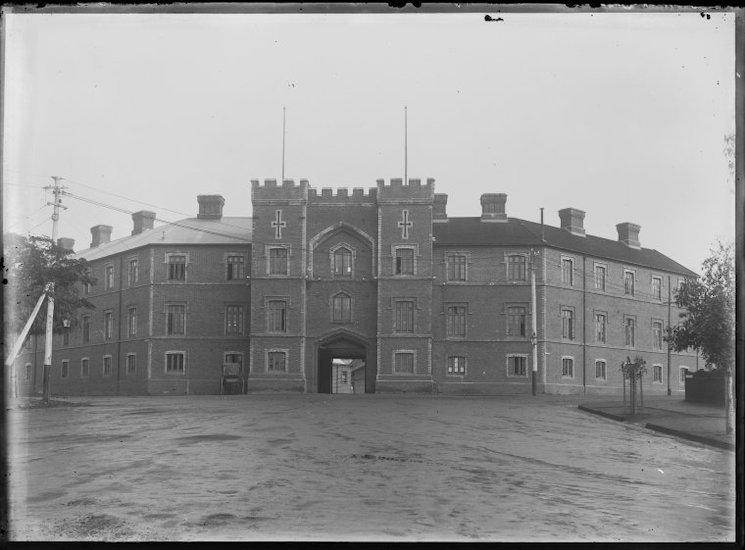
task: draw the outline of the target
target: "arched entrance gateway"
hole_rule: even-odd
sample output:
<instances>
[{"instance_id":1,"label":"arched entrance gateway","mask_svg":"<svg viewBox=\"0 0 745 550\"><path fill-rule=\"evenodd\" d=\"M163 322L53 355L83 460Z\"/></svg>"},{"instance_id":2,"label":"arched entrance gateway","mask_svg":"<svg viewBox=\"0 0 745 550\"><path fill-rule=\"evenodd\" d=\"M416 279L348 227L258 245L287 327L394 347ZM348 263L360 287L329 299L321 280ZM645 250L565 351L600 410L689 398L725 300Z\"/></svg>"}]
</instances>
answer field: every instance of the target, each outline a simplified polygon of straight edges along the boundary
<instances>
[{"instance_id":1,"label":"arched entrance gateway","mask_svg":"<svg viewBox=\"0 0 745 550\"><path fill-rule=\"evenodd\" d=\"M374 358L369 351L372 346L362 338L345 331L340 331L319 340L317 347L316 377L315 390L319 393L342 393L351 394L374 393L376 371Z\"/></svg>"}]
</instances>

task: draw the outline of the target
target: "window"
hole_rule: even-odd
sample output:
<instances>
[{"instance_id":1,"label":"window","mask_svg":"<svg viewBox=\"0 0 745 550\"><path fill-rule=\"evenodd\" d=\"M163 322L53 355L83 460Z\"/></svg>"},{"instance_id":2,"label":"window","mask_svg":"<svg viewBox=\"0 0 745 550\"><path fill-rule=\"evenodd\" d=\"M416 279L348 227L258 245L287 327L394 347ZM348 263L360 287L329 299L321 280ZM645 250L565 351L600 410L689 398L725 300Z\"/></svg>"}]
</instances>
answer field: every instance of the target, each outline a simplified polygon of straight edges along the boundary
<instances>
[{"instance_id":1,"label":"window","mask_svg":"<svg viewBox=\"0 0 745 550\"><path fill-rule=\"evenodd\" d=\"M90 343L90 316L87 315L82 317L82 335L83 343Z\"/></svg>"},{"instance_id":2,"label":"window","mask_svg":"<svg viewBox=\"0 0 745 550\"><path fill-rule=\"evenodd\" d=\"M85 378L89 376L90 372L89 367L89 360L88 358L84 358L82 359L81 360L81 377Z\"/></svg>"},{"instance_id":3,"label":"window","mask_svg":"<svg viewBox=\"0 0 745 550\"><path fill-rule=\"evenodd\" d=\"M61 378L67 378L69 374L69 361L64 359L61 363Z\"/></svg>"},{"instance_id":4,"label":"window","mask_svg":"<svg viewBox=\"0 0 745 550\"><path fill-rule=\"evenodd\" d=\"M447 327L447 337L466 337L466 306L462 305L452 305L447 307L446 313Z\"/></svg>"},{"instance_id":5,"label":"window","mask_svg":"<svg viewBox=\"0 0 745 550\"><path fill-rule=\"evenodd\" d=\"M447 281L466 281L466 256L462 255L449 255L447 258Z\"/></svg>"},{"instance_id":6,"label":"window","mask_svg":"<svg viewBox=\"0 0 745 550\"><path fill-rule=\"evenodd\" d=\"M223 372L223 376L240 376L242 373L243 353L226 352L224 355Z\"/></svg>"},{"instance_id":7,"label":"window","mask_svg":"<svg viewBox=\"0 0 745 550\"><path fill-rule=\"evenodd\" d=\"M634 296L635 275L633 271L625 270L624 273L624 294Z\"/></svg>"},{"instance_id":8,"label":"window","mask_svg":"<svg viewBox=\"0 0 745 550\"><path fill-rule=\"evenodd\" d=\"M269 300L267 303L267 332L286 332L286 324L287 304L285 300Z\"/></svg>"},{"instance_id":9,"label":"window","mask_svg":"<svg viewBox=\"0 0 745 550\"><path fill-rule=\"evenodd\" d=\"M173 254L168 256L168 279L172 281L185 281L186 255Z\"/></svg>"},{"instance_id":10,"label":"window","mask_svg":"<svg viewBox=\"0 0 745 550\"><path fill-rule=\"evenodd\" d=\"M508 258L508 280L518 281L522 281L526 280L526 257L522 255L510 255Z\"/></svg>"},{"instance_id":11,"label":"window","mask_svg":"<svg viewBox=\"0 0 745 550\"><path fill-rule=\"evenodd\" d=\"M414 332L414 301L396 301L395 304L395 315L396 313L394 331L397 332Z\"/></svg>"},{"instance_id":12,"label":"window","mask_svg":"<svg viewBox=\"0 0 745 550\"><path fill-rule=\"evenodd\" d=\"M508 358L508 376L517 377L523 377L527 375L527 357L523 355L509 355Z\"/></svg>"},{"instance_id":13,"label":"window","mask_svg":"<svg viewBox=\"0 0 745 550\"><path fill-rule=\"evenodd\" d=\"M227 257L226 262L226 280L242 280L244 277L244 257L239 255L232 255Z\"/></svg>"},{"instance_id":14,"label":"window","mask_svg":"<svg viewBox=\"0 0 745 550\"><path fill-rule=\"evenodd\" d=\"M569 308L562 308L561 312L562 322L562 338L570 340L574 340L574 327L573 310Z\"/></svg>"},{"instance_id":15,"label":"window","mask_svg":"<svg viewBox=\"0 0 745 550\"><path fill-rule=\"evenodd\" d=\"M662 383L663 379L663 375L662 366L660 365L653 365L653 382L658 383Z\"/></svg>"},{"instance_id":16,"label":"window","mask_svg":"<svg viewBox=\"0 0 745 550\"><path fill-rule=\"evenodd\" d=\"M573 285L573 260L569 258L562 258L561 262L562 268L562 282L571 286Z\"/></svg>"},{"instance_id":17,"label":"window","mask_svg":"<svg viewBox=\"0 0 745 550\"><path fill-rule=\"evenodd\" d=\"M167 352L165 355L166 360L165 369L167 373L185 373L185 356L184 352Z\"/></svg>"},{"instance_id":18,"label":"window","mask_svg":"<svg viewBox=\"0 0 745 550\"><path fill-rule=\"evenodd\" d=\"M107 355L103 357L102 375L105 377L111 376L112 372L112 357L108 355Z\"/></svg>"},{"instance_id":19,"label":"window","mask_svg":"<svg viewBox=\"0 0 745 550\"><path fill-rule=\"evenodd\" d=\"M680 382L684 384L686 379L686 377L689 371L687 367L680 367L679 372L679 378Z\"/></svg>"},{"instance_id":20,"label":"window","mask_svg":"<svg viewBox=\"0 0 745 550\"><path fill-rule=\"evenodd\" d=\"M166 310L167 314L166 325L166 331L167 335L185 335L185 305L181 304L168 304Z\"/></svg>"},{"instance_id":21,"label":"window","mask_svg":"<svg viewBox=\"0 0 745 550\"><path fill-rule=\"evenodd\" d=\"M139 279L138 259L134 258L129 260L128 267L128 273L127 278L128 282L128 286L132 286L138 283Z\"/></svg>"},{"instance_id":22,"label":"window","mask_svg":"<svg viewBox=\"0 0 745 550\"><path fill-rule=\"evenodd\" d=\"M606 291L606 267L601 265L595 265L595 288L602 291Z\"/></svg>"},{"instance_id":23,"label":"window","mask_svg":"<svg viewBox=\"0 0 745 550\"><path fill-rule=\"evenodd\" d=\"M595 313L596 331L596 341L599 343L606 343L606 332L607 318L605 313Z\"/></svg>"},{"instance_id":24,"label":"window","mask_svg":"<svg viewBox=\"0 0 745 550\"><path fill-rule=\"evenodd\" d=\"M105 290L109 290L113 289L114 285L114 267L111 265L107 265L105 268Z\"/></svg>"},{"instance_id":25,"label":"window","mask_svg":"<svg viewBox=\"0 0 745 550\"><path fill-rule=\"evenodd\" d=\"M652 321L652 329L653 349L658 350L663 350L663 323L660 321Z\"/></svg>"},{"instance_id":26,"label":"window","mask_svg":"<svg viewBox=\"0 0 745 550\"><path fill-rule=\"evenodd\" d=\"M341 382L344 384L348 383L348 373L346 370L342 370L344 371L341 371Z\"/></svg>"},{"instance_id":27,"label":"window","mask_svg":"<svg viewBox=\"0 0 745 550\"><path fill-rule=\"evenodd\" d=\"M635 344L635 319L628 317L625 320L625 345L633 347Z\"/></svg>"},{"instance_id":28,"label":"window","mask_svg":"<svg viewBox=\"0 0 745 550\"><path fill-rule=\"evenodd\" d=\"M523 306L511 306L507 308L507 335L526 337L526 316L527 308Z\"/></svg>"},{"instance_id":29,"label":"window","mask_svg":"<svg viewBox=\"0 0 745 550\"><path fill-rule=\"evenodd\" d=\"M347 278L352 276L352 252L348 249L344 247L340 247L333 252L332 261L333 264L332 268L334 277L345 277Z\"/></svg>"},{"instance_id":30,"label":"window","mask_svg":"<svg viewBox=\"0 0 745 550\"><path fill-rule=\"evenodd\" d=\"M599 380L606 380L606 362L603 360L596 360L595 365L595 378Z\"/></svg>"},{"instance_id":31,"label":"window","mask_svg":"<svg viewBox=\"0 0 745 550\"><path fill-rule=\"evenodd\" d=\"M112 339L113 333L113 311L105 311L104 314L104 338L107 340Z\"/></svg>"},{"instance_id":32,"label":"window","mask_svg":"<svg viewBox=\"0 0 745 550\"><path fill-rule=\"evenodd\" d=\"M126 357L126 374L136 374L136 354L128 354Z\"/></svg>"},{"instance_id":33,"label":"window","mask_svg":"<svg viewBox=\"0 0 745 550\"><path fill-rule=\"evenodd\" d=\"M243 335L243 306L237 305L226 306L226 335Z\"/></svg>"},{"instance_id":34,"label":"window","mask_svg":"<svg viewBox=\"0 0 745 550\"><path fill-rule=\"evenodd\" d=\"M462 356L449 356L447 364L447 375L454 376L464 376L466 372L466 358Z\"/></svg>"},{"instance_id":35,"label":"window","mask_svg":"<svg viewBox=\"0 0 745 550\"><path fill-rule=\"evenodd\" d=\"M70 343L70 332L69 328L65 327L63 330L62 334L63 338L63 345L69 345Z\"/></svg>"},{"instance_id":36,"label":"window","mask_svg":"<svg viewBox=\"0 0 745 550\"><path fill-rule=\"evenodd\" d=\"M562 377L573 378L573 358L569 357L563 357L562 360Z\"/></svg>"},{"instance_id":37,"label":"window","mask_svg":"<svg viewBox=\"0 0 745 550\"><path fill-rule=\"evenodd\" d=\"M92 285L90 283L86 282L83 285L85 295L89 295L90 294L92 289ZM91 275L90 269L86 269L86 274L89 278Z\"/></svg>"},{"instance_id":38,"label":"window","mask_svg":"<svg viewBox=\"0 0 745 550\"><path fill-rule=\"evenodd\" d=\"M32 365L30 364L26 364L25 367L25 381L30 381L31 377L32 369Z\"/></svg>"},{"instance_id":39,"label":"window","mask_svg":"<svg viewBox=\"0 0 745 550\"><path fill-rule=\"evenodd\" d=\"M137 311L135 307L130 307L128 311L127 321L128 331L129 338L136 337L137 333Z\"/></svg>"},{"instance_id":40,"label":"window","mask_svg":"<svg viewBox=\"0 0 745 550\"><path fill-rule=\"evenodd\" d=\"M342 293L334 296L332 302L332 322L351 322L351 297Z\"/></svg>"},{"instance_id":41,"label":"window","mask_svg":"<svg viewBox=\"0 0 745 550\"><path fill-rule=\"evenodd\" d=\"M286 367L287 351L269 351L267 354L267 371L272 372L286 372Z\"/></svg>"},{"instance_id":42,"label":"window","mask_svg":"<svg viewBox=\"0 0 745 550\"><path fill-rule=\"evenodd\" d=\"M269 249L269 275L288 275L287 254L287 249L283 247L274 247Z\"/></svg>"},{"instance_id":43,"label":"window","mask_svg":"<svg viewBox=\"0 0 745 550\"><path fill-rule=\"evenodd\" d=\"M414 250L411 248L396 248L395 267L395 274L400 275L414 275Z\"/></svg>"},{"instance_id":44,"label":"window","mask_svg":"<svg viewBox=\"0 0 745 550\"><path fill-rule=\"evenodd\" d=\"M394 373L414 374L414 352L394 352Z\"/></svg>"},{"instance_id":45,"label":"window","mask_svg":"<svg viewBox=\"0 0 745 550\"><path fill-rule=\"evenodd\" d=\"M662 300L662 279L659 277L652 277L652 291L653 297L657 300Z\"/></svg>"}]
</instances>

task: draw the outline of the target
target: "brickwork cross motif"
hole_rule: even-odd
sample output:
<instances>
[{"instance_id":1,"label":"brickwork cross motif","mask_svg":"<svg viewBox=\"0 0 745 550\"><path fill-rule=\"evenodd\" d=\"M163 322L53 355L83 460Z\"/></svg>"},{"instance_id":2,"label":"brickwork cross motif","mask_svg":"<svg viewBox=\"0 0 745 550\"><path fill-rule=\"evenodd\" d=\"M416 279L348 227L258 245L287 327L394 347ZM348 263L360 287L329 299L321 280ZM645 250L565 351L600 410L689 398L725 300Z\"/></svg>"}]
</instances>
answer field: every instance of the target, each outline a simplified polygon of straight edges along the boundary
<instances>
[{"instance_id":1,"label":"brickwork cross motif","mask_svg":"<svg viewBox=\"0 0 745 550\"><path fill-rule=\"evenodd\" d=\"M409 220L409 210L402 210L402 220L397 222L398 227L402 229L402 239L409 239L409 229L413 227L413 222Z\"/></svg>"},{"instance_id":2,"label":"brickwork cross motif","mask_svg":"<svg viewBox=\"0 0 745 550\"><path fill-rule=\"evenodd\" d=\"M271 222L271 226L275 229L275 239L282 239L282 229L286 227L286 222L281 219L282 214L282 210L276 210L275 213L276 218Z\"/></svg>"}]
</instances>

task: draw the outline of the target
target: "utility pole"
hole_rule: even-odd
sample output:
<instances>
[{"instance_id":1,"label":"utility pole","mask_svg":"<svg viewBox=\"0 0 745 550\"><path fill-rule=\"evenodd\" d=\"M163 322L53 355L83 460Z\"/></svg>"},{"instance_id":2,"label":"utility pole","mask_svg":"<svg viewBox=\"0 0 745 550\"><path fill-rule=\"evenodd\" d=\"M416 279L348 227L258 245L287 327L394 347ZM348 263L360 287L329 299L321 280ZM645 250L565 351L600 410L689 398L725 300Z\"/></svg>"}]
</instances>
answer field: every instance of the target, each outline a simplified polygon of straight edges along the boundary
<instances>
[{"instance_id":1,"label":"utility pole","mask_svg":"<svg viewBox=\"0 0 745 550\"><path fill-rule=\"evenodd\" d=\"M48 405L50 394L50 388L49 377L51 369L53 335L54 293L54 282L50 282L48 285L49 290L47 308L45 334L45 346L43 370L43 403ZM46 204L53 206L52 223L52 241L55 246L56 244L58 229L59 212L60 208L65 209L67 208L61 205L61 195L64 194L64 186L59 185L59 181L63 178L56 176L52 176L55 185L44 187L52 190L54 199L52 203Z\"/></svg>"},{"instance_id":2,"label":"utility pole","mask_svg":"<svg viewBox=\"0 0 745 550\"><path fill-rule=\"evenodd\" d=\"M536 253L534 249L531 249L531 260L530 264L531 276L531 327L532 331L530 339L532 347L532 371L531 376L532 394L534 397L537 393L537 385L538 367L537 360L538 356L537 343L537 310L536 287L535 264Z\"/></svg>"}]
</instances>

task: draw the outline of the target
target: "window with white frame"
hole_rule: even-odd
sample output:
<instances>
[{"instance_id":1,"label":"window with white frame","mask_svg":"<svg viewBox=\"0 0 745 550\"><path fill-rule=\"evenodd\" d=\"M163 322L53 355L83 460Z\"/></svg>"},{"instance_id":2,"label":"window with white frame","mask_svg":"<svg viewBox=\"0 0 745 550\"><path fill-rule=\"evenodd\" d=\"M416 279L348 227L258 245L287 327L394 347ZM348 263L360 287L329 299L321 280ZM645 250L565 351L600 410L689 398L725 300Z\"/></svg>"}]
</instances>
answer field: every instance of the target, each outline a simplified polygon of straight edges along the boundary
<instances>
[{"instance_id":1,"label":"window with white frame","mask_svg":"<svg viewBox=\"0 0 745 550\"><path fill-rule=\"evenodd\" d=\"M138 283L139 279L138 258L130 258L128 264L127 276L128 286L132 287Z\"/></svg>"},{"instance_id":2,"label":"window with white frame","mask_svg":"<svg viewBox=\"0 0 745 550\"><path fill-rule=\"evenodd\" d=\"M168 254L168 280L173 281L185 281L186 267L187 258L185 254Z\"/></svg>"},{"instance_id":3,"label":"window with white frame","mask_svg":"<svg viewBox=\"0 0 745 550\"><path fill-rule=\"evenodd\" d=\"M339 323L346 323L351 322L351 297L345 293L338 293L332 297L332 322Z\"/></svg>"},{"instance_id":4,"label":"window with white frame","mask_svg":"<svg viewBox=\"0 0 745 550\"><path fill-rule=\"evenodd\" d=\"M61 363L61 378L67 378L69 374L69 360L63 360Z\"/></svg>"},{"instance_id":5,"label":"window with white frame","mask_svg":"<svg viewBox=\"0 0 745 550\"><path fill-rule=\"evenodd\" d=\"M653 365L652 369L653 371L653 382L656 383L662 383L663 381L663 370L662 365L656 364L658 365Z\"/></svg>"},{"instance_id":6,"label":"window with white frame","mask_svg":"<svg viewBox=\"0 0 745 550\"><path fill-rule=\"evenodd\" d=\"M594 270L595 289L605 292L606 288L606 277L607 267L604 265L596 264Z\"/></svg>"},{"instance_id":7,"label":"window with white frame","mask_svg":"<svg viewBox=\"0 0 745 550\"><path fill-rule=\"evenodd\" d=\"M635 275L634 271L628 270L624 270L624 294L634 296L635 290Z\"/></svg>"},{"instance_id":8,"label":"window with white frame","mask_svg":"<svg viewBox=\"0 0 745 550\"><path fill-rule=\"evenodd\" d=\"M284 276L288 275L288 251L286 247L268 247L268 274L272 276Z\"/></svg>"},{"instance_id":9,"label":"window with white frame","mask_svg":"<svg viewBox=\"0 0 745 550\"><path fill-rule=\"evenodd\" d=\"M409 247L397 247L395 250L395 275L414 275L415 271L415 252L413 248Z\"/></svg>"},{"instance_id":10,"label":"window with white frame","mask_svg":"<svg viewBox=\"0 0 745 550\"><path fill-rule=\"evenodd\" d=\"M113 336L113 311L105 311L104 314L104 329L103 331L105 340L111 340Z\"/></svg>"},{"instance_id":11,"label":"window with white frame","mask_svg":"<svg viewBox=\"0 0 745 550\"><path fill-rule=\"evenodd\" d=\"M394 372L402 374L414 374L414 352L406 351L398 351L394 353Z\"/></svg>"},{"instance_id":12,"label":"window with white frame","mask_svg":"<svg viewBox=\"0 0 745 550\"><path fill-rule=\"evenodd\" d=\"M526 267L527 261L525 255L516 254L508 255L508 280L515 281L526 281Z\"/></svg>"},{"instance_id":13,"label":"window with white frame","mask_svg":"<svg viewBox=\"0 0 745 550\"><path fill-rule=\"evenodd\" d=\"M287 331L287 300L280 300L274 299L267 301L266 310L267 332L271 332L282 333Z\"/></svg>"},{"instance_id":14,"label":"window with white frame","mask_svg":"<svg viewBox=\"0 0 745 550\"><path fill-rule=\"evenodd\" d=\"M527 356L525 355L511 354L507 356L508 371L507 372L508 376L513 377L522 377L527 376Z\"/></svg>"},{"instance_id":15,"label":"window with white frame","mask_svg":"<svg viewBox=\"0 0 745 550\"><path fill-rule=\"evenodd\" d=\"M663 322L659 320L652 320L652 337L653 349L659 351L663 349Z\"/></svg>"},{"instance_id":16,"label":"window with white frame","mask_svg":"<svg viewBox=\"0 0 745 550\"><path fill-rule=\"evenodd\" d=\"M126 355L126 363L125 370L126 374L135 374L137 369L136 360L136 355L132 353Z\"/></svg>"},{"instance_id":17,"label":"window with white frame","mask_svg":"<svg viewBox=\"0 0 745 550\"><path fill-rule=\"evenodd\" d=\"M89 377L90 372L89 363L89 359L87 358L82 358L81 361L81 369L80 373L82 378L86 378Z\"/></svg>"},{"instance_id":18,"label":"window with white frame","mask_svg":"<svg viewBox=\"0 0 745 550\"><path fill-rule=\"evenodd\" d=\"M226 258L226 280L244 280L244 264L245 260L243 255L228 255Z\"/></svg>"},{"instance_id":19,"label":"window with white frame","mask_svg":"<svg viewBox=\"0 0 745 550\"><path fill-rule=\"evenodd\" d=\"M654 276L652 279L652 295L654 299L662 301L662 281L661 277Z\"/></svg>"},{"instance_id":20,"label":"window with white frame","mask_svg":"<svg viewBox=\"0 0 745 550\"><path fill-rule=\"evenodd\" d=\"M595 312L596 334L596 341L599 343L606 343L607 333L607 314L604 312Z\"/></svg>"},{"instance_id":21,"label":"window with white frame","mask_svg":"<svg viewBox=\"0 0 745 550\"><path fill-rule=\"evenodd\" d=\"M565 307L561 309L562 329L562 339L573 340L574 338L574 312L573 308Z\"/></svg>"},{"instance_id":22,"label":"window with white frame","mask_svg":"<svg viewBox=\"0 0 745 550\"><path fill-rule=\"evenodd\" d=\"M635 347L635 318L626 316L624 319L625 339L625 346Z\"/></svg>"},{"instance_id":23,"label":"window with white frame","mask_svg":"<svg viewBox=\"0 0 745 550\"><path fill-rule=\"evenodd\" d=\"M106 265L105 268L105 289L110 290L114 288L114 269L113 265Z\"/></svg>"},{"instance_id":24,"label":"window with white frame","mask_svg":"<svg viewBox=\"0 0 745 550\"><path fill-rule=\"evenodd\" d=\"M102 374L105 378L111 376L112 372L112 356L108 355L103 356L102 370Z\"/></svg>"},{"instance_id":25,"label":"window with white frame","mask_svg":"<svg viewBox=\"0 0 745 550\"><path fill-rule=\"evenodd\" d=\"M466 271L467 259L465 255L459 254L451 254L447 256L447 281L466 281Z\"/></svg>"},{"instance_id":26,"label":"window with white frame","mask_svg":"<svg viewBox=\"0 0 745 550\"><path fill-rule=\"evenodd\" d=\"M446 306L446 331L447 337L456 338L464 338L466 335L466 324L467 308L465 304L452 304Z\"/></svg>"},{"instance_id":27,"label":"window with white frame","mask_svg":"<svg viewBox=\"0 0 745 550\"><path fill-rule=\"evenodd\" d=\"M527 308L524 306L507 306L507 334L511 336L524 337L526 336L526 330Z\"/></svg>"},{"instance_id":28,"label":"window with white frame","mask_svg":"<svg viewBox=\"0 0 745 550\"><path fill-rule=\"evenodd\" d=\"M128 332L129 337L132 338L137 336L137 311L136 307L129 307L128 310L127 322Z\"/></svg>"},{"instance_id":29,"label":"window with white frame","mask_svg":"<svg viewBox=\"0 0 745 550\"><path fill-rule=\"evenodd\" d=\"M606 380L607 376L606 365L606 360L595 360L595 379L600 380Z\"/></svg>"},{"instance_id":30,"label":"window with white frame","mask_svg":"<svg viewBox=\"0 0 745 550\"><path fill-rule=\"evenodd\" d=\"M449 356L447 362L447 376L465 376L466 372L466 358L463 356Z\"/></svg>"},{"instance_id":31,"label":"window with white frame","mask_svg":"<svg viewBox=\"0 0 745 550\"><path fill-rule=\"evenodd\" d=\"M267 352L267 372L286 372L287 366L287 351L281 350L272 350Z\"/></svg>"},{"instance_id":32,"label":"window with white frame","mask_svg":"<svg viewBox=\"0 0 745 550\"><path fill-rule=\"evenodd\" d=\"M243 334L243 323L244 311L242 305L226 305L225 319L226 327L225 326L226 335L232 336L241 335Z\"/></svg>"},{"instance_id":33,"label":"window with white frame","mask_svg":"<svg viewBox=\"0 0 745 550\"><path fill-rule=\"evenodd\" d=\"M185 335L185 322L186 306L183 304L167 304L166 309L166 335Z\"/></svg>"},{"instance_id":34,"label":"window with white frame","mask_svg":"<svg viewBox=\"0 0 745 550\"><path fill-rule=\"evenodd\" d=\"M569 378L573 378L574 372L573 373L574 359L571 357L562 357L562 377Z\"/></svg>"},{"instance_id":35,"label":"window with white frame","mask_svg":"<svg viewBox=\"0 0 745 550\"><path fill-rule=\"evenodd\" d=\"M165 372L170 373L183 374L185 371L185 353L181 351L171 351L165 353Z\"/></svg>"},{"instance_id":36,"label":"window with white frame","mask_svg":"<svg viewBox=\"0 0 745 550\"><path fill-rule=\"evenodd\" d=\"M573 287L573 267L574 261L570 258L561 258L562 276L562 283L567 284Z\"/></svg>"}]
</instances>

